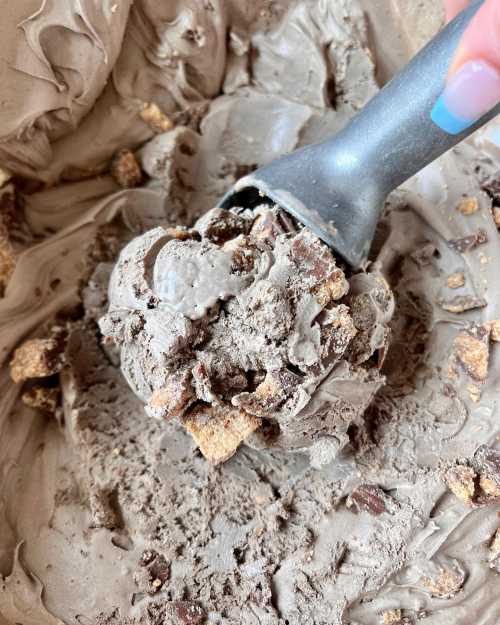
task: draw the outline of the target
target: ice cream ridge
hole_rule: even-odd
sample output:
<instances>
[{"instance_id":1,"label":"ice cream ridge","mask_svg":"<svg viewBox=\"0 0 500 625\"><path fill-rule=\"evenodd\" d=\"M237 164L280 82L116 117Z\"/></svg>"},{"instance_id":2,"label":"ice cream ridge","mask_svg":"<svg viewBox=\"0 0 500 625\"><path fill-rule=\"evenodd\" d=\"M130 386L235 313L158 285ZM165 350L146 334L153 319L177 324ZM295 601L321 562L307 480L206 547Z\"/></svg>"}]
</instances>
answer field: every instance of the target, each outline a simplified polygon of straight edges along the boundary
<instances>
[{"instance_id":1,"label":"ice cream ridge","mask_svg":"<svg viewBox=\"0 0 500 625\"><path fill-rule=\"evenodd\" d=\"M193 437L205 457L215 464L228 459L243 441L252 446L300 451L313 450L316 463L330 462L348 441L347 429L358 422L384 379L379 371L389 339L389 323L395 306L390 289L375 265L369 273L352 274L338 262L329 248L306 228L299 225L276 205L264 204L253 210L212 208L189 229L156 227L131 241L122 252L112 274L109 289L109 310L99 323L105 341L119 347L122 372L136 395L144 401L147 414L158 419L179 419Z\"/></svg>"}]
</instances>

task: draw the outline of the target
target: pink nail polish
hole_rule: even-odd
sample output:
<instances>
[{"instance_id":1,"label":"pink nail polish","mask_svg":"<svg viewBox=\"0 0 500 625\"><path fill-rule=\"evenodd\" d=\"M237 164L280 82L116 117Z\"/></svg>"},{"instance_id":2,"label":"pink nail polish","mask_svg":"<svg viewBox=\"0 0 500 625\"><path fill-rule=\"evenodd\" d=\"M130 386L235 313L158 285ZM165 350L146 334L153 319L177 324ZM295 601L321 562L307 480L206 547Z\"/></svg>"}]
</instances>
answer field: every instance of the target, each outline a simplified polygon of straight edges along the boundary
<instances>
[{"instance_id":1,"label":"pink nail polish","mask_svg":"<svg viewBox=\"0 0 500 625\"><path fill-rule=\"evenodd\" d=\"M500 72L486 61L480 60L472 60L464 64L449 80L443 93L444 103L450 112L457 117L475 121L492 108L500 101Z\"/></svg>"}]
</instances>

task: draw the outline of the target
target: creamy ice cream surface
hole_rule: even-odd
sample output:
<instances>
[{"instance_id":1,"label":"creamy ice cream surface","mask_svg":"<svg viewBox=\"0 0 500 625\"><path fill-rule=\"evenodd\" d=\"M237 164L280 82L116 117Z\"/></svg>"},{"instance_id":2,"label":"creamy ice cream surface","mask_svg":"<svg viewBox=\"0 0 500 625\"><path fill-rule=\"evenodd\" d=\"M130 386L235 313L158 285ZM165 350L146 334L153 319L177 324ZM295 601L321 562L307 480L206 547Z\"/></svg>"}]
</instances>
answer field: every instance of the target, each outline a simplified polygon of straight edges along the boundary
<instances>
[{"instance_id":1,"label":"creamy ice cream surface","mask_svg":"<svg viewBox=\"0 0 500 625\"><path fill-rule=\"evenodd\" d=\"M332 0L228 0L128 1L22 0L4 8L0 60L3 102L0 112L0 382L0 625L235 625L497 625L500 621L498 600L500 480L498 391L500 387L500 299L497 274L500 261L500 195L498 122L427 168L389 197L366 271L353 273L320 241L274 205L225 212L211 207L239 177L295 148L336 132L440 25L441 7L431 2Z\"/></svg>"}]
</instances>

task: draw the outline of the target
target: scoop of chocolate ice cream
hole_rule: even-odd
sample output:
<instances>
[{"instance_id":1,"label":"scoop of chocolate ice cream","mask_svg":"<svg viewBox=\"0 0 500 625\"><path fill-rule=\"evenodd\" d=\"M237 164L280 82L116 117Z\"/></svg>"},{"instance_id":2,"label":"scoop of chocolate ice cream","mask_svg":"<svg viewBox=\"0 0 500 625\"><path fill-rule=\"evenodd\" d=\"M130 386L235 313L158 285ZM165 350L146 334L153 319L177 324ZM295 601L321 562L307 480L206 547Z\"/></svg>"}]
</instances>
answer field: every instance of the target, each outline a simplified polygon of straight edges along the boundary
<instances>
[{"instance_id":1,"label":"scoop of chocolate ice cream","mask_svg":"<svg viewBox=\"0 0 500 625\"><path fill-rule=\"evenodd\" d=\"M329 248L307 229L297 225L276 206L263 205L253 211L213 209L200 218L191 230L155 228L126 245L110 277L109 310L99 323L104 337L120 347L122 372L133 390L146 404L146 412L156 418L181 420L209 461L222 462L232 455L243 440L252 445L298 450L318 448L318 456L328 462L347 441L347 428L360 418L384 379L377 366L388 339L388 324L394 308L390 288L377 270L348 277Z\"/></svg>"}]
</instances>

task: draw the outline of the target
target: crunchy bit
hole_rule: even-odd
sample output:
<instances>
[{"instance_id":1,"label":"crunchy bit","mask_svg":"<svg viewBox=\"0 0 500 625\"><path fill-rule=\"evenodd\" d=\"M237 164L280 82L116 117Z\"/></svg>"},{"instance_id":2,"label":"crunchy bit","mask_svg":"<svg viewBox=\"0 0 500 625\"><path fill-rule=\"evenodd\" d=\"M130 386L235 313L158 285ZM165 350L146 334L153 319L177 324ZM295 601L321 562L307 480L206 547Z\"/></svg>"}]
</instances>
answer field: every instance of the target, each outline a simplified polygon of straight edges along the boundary
<instances>
[{"instance_id":1,"label":"crunchy bit","mask_svg":"<svg viewBox=\"0 0 500 625\"><path fill-rule=\"evenodd\" d=\"M460 253L465 253L471 251L480 245L484 244L488 242L488 237L486 231L480 228L478 231L472 234L462 238L452 239L448 241L448 245L453 249Z\"/></svg>"},{"instance_id":2,"label":"crunchy bit","mask_svg":"<svg viewBox=\"0 0 500 625\"><path fill-rule=\"evenodd\" d=\"M467 391L471 400L475 403L478 403L481 398L481 390L477 385L473 384L468 384L467 387Z\"/></svg>"},{"instance_id":3,"label":"crunchy bit","mask_svg":"<svg viewBox=\"0 0 500 625\"><path fill-rule=\"evenodd\" d=\"M198 405L184 418L186 429L190 432L205 458L215 464L223 462L231 457L242 442L260 426L260 420L239 409L231 409L223 408L217 405Z\"/></svg>"},{"instance_id":4,"label":"crunchy bit","mask_svg":"<svg viewBox=\"0 0 500 625\"><path fill-rule=\"evenodd\" d=\"M285 228L281 220L279 211L275 209L260 208L256 210L257 216L253 223L250 233L253 237L259 240L265 241L272 244L276 240L277 236L286 232Z\"/></svg>"},{"instance_id":5,"label":"crunchy bit","mask_svg":"<svg viewBox=\"0 0 500 625\"><path fill-rule=\"evenodd\" d=\"M0 224L0 287L3 289L7 285L14 270L16 260L16 256L12 245L7 236L3 236L2 233L1 222Z\"/></svg>"},{"instance_id":6,"label":"crunchy bit","mask_svg":"<svg viewBox=\"0 0 500 625\"><path fill-rule=\"evenodd\" d=\"M60 390L57 388L51 388L40 386L34 386L23 393L21 397L24 404L32 408L36 408L48 413L55 413L56 410L59 404L60 394Z\"/></svg>"},{"instance_id":7,"label":"crunchy bit","mask_svg":"<svg viewBox=\"0 0 500 625\"><path fill-rule=\"evenodd\" d=\"M386 496L383 490L378 486L370 484L362 484L355 489L348 497L346 504L349 508L353 507L356 512L365 511L374 516L378 516L388 510L385 503Z\"/></svg>"},{"instance_id":8,"label":"crunchy bit","mask_svg":"<svg viewBox=\"0 0 500 625\"><path fill-rule=\"evenodd\" d=\"M456 296L451 299L446 299L442 298L438 300L439 305L446 311L454 313L460 313L479 308L487 307L487 301L483 298L467 295L463 296Z\"/></svg>"},{"instance_id":9,"label":"crunchy bit","mask_svg":"<svg viewBox=\"0 0 500 625\"><path fill-rule=\"evenodd\" d=\"M167 235L171 237L182 241L196 238L194 232L186 228L181 226L175 227L168 227L164 229Z\"/></svg>"},{"instance_id":10,"label":"crunchy bit","mask_svg":"<svg viewBox=\"0 0 500 625\"><path fill-rule=\"evenodd\" d=\"M383 612L381 621L382 625L398 625L401 623L402 615L402 611L399 609L393 609L395 610L390 610Z\"/></svg>"},{"instance_id":11,"label":"crunchy bit","mask_svg":"<svg viewBox=\"0 0 500 625\"><path fill-rule=\"evenodd\" d=\"M300 233L295 236L291 245L290 254L292 260L305 278L310 281L311 288L315 287L336 275L340 281L341 276L338 276L338 272L343 273L336 265L335 259L328 248L308 229L303 229Z\"/></svg>"},{"instance_id":12,"label":"crunchy bit","mask_svg":"<svg viewBox=\"0 0 500 625\"><path fill-rule=\"evenodd\" d=\"M340 299L348 293L349 285L342 270L341 269L337 269L324 281L318 285L313 289L313 293L321 306L326 306L331 302Z\"/></svg>"},{"instance_id":13,"label":"crunchy bit","mask_svg":"<svg viewBox=\"0 0 500 625\"><path fill-rule=\"evenodd\" d=\"M292 395L296 388L299 378L297 375L287 370L281 370L277 371L272 371L267 373L264 380L258 385L254 393L243 392L235 396L232 401L235 406L242 408L247 412L259 417L270 416L286 399Z\"/></svg>"},{"instance_id":14,"label":"crunchy bit","mask_svg":"<svg viewBox=\"0 0 500 625\"><path fill-rule=\"evenodd\" d=\"M115 155L112 160L110 170L113 177L118 184L124 188L129 188L139 186L141 183L143 178L140 166L133 152L128 149L120 149Z\"/></svg>"},{"instance_id":15,"label":"crunchy bit","mask_svg":"<svg viewBox=\"0 0 500 625\"><path fill-rule=\"evenodd\" d=\"M254 269L256 257L256 250L251 245L245 236L241 235L224 244L222 248L225 251L232 252L232 261L231 265L233 270L238 274L251 272Z\"/></svg>"},{"instance_id":16,"label":"crunchy bit","mask_svg":"<svg viewBox=\"0 0 500 625\"><path fill-rule=\"evenodd\" d=\"M63 353L64 343L58 335L50 338L40 338L29 340L16 349L10 364L12 380L17 383L28 379L48 377L57 373L63 368Z\"/></svg>"},{"instance_id":17,"label":"crunchy bit","mask_svg":"<svg viewBox=\"0 0 500 625\"><path fill-rule=\"evenodd\" d=\"M4 186L12 177L12 174L6 169L2 167L0 167L0 188Z\"/></svg>"},{"instance_id":18,"label":"crunchy bit","mask_svg":"<svg viewBox=\"0 0 500 625\"><path fill-rule=\"evenodd\" d=\"M494 203L500 203L500 178L493 177L482 183L482 188L492 199Z\"/></svg>"},{"instance_id":19,"label":"crunchy bit","mask_svg":"<svg viewBox=\"0 0 500 625\"><path fill-rule=\"evenodd\" d=\"M458 211L465 215L469 215L474 213L479 210L479 203L476 197L466 197L461 200L457 206Z\"/></svg>"},{"instance_id":20,"label":"crunchy bit","mask_svg":"<svg viewBox=\"0 0 500 625\"><path fill-rule=\"evenodd\" d=\"M351 342L358 333L358 331L347 307L340 305L331 310L327 310L322 314L320 319L321 333L321 341L322 345L321 352L322 360L326 363L330 363L342 357Z\"/></svg>"},{"instance_id":21,"label":"crunchy bit","mask_svg":"<svg viewBox=\"0 0 500 625\"><path fill-rule=\"evenodd\" d=\"M158 105L154 103L145 103L139 114L143 121L147 123L153 131L159 134L169 131L173 128L173 122L166 114L162 112Z\"/></svg>"},{"instance_id":22,"label":"crunchy bit","mask_svg":"<svg viewBox=\"0 0 500 625\"><path fill-rule=\"evenodd\" d=\"M479 483L482 490L487 499L496 499L500 498L500 451L492 448L485 445L481 445L474 454L473 463L476 470L480 475Z\"/></svg>"},{"instance_id":23,"label":"crunchy bit","mask_svg":"<svg viewBox=\"0 0 500 625\"><path fill-rule=\"evenodd\" d=\"M441 568L438 575L434 579L426 578L422 578L422 583L431 593L432 597L443 598L451 598L460 591L465 581L465 576L464 572L455 569L445 568Z\"/></svg>"},{"instance_id":24,"label":"crunchy bit","mask_svg":"<svg viewBox=\"0 0 500 625\"><path fill-rule=\"evenodd\" d=\"M10 233L15 217L15 194L13 186L11 185L1 190L0 199L0 297L3 290L6 286L14 270L16 259L16 255L14 247L11 240Z\"/></svg>"},{"instance_id":25,"label":"crunchy bit","mask_svg":"<svg viewBox=\"0 0 500 625\"><path fill-rule=\"evenodd\" d=\"M469 466L459 465L449 470L445 475L445 481L452 492L460 499L472 507L478 507L500 503L500 451L482 444L476 451Z\"/></svg>"},{"instance_id":26,"label":"crunchy bit","mask_svg":"<svg viewBox=\"0 0 500 625\"><path fill-rule=\"evenodd\" d=\"M206 613L200 605L191 601L176 601L174 605L177 618L180 625L199 625L205 621L207 617Z\"/></svg>"},{"instance_id":27,"label":"crunchy bit","mask_svg":"<svg viewBox=\"0 0 500 625\"><path fill-rule=\"evenodd\" d=\"M460 331L454 340L450 360L450 372L452 377L457 375L457 367L460 367L470 377L475 381L482 382L486 380L488 374L489 356L489 345L490 329L487 325L473 325L469 329Z\"/></svg>"},{"instance_id":28,"label":"crunchy bit","mask_svg":"<svg viewBox=\"0 0 500 625\"><path fill-rule=\"evenodd\" d=\"M474 470L467 466L461 465L457 465L446 472L444 477L446 485L453 494L464 503L471 505L474 498L476 489L475 484L477 476Z\"/></svg>"},{"instance_id":29,"label":"crunchy bit","mask_svg":"<svg viewBox=\"0 0 500 625\"><path fill-rule=\"evenodd\" d=\"M446 281L447 287L451 289L456 289L464 286L465 282L465 277L463 272L456 272L449 275Z\"/></svg>"},{"instance_id":30,"label":"crunchy bit","mask_svg":"<svg viewBox=\"0 0 500 625\"><path fill-rule=\"evenodd\" d=\"M148 593L149 595L153 595L158 592L161 588L170 578L170 562L166 559L164 555L159 553L155 550L145 550L142 554L139 560L139 567L144 570L138 572L135 576L135 580L141 590Z\"/></svg>"},{"instance_id":31,"label":"crunchy bit","mask_svg":"<svg viewBox=\"0 0 500 625\"><path fill-rule=\"evenodd\" d=\"M500 229L500 207L496 206L492 206L492 214L495 225Z\"/></svg>"},{"instance_id":32,"label":"crunchy bit","mask_svg":"<svg viewBox=\"0 0 500 625\"><path fill-rule=\"evenodd\" d=\"M162 418L169 420L181 416L194 398L194 392L191 383L191 372L185 369L174 373L168 378L165 387L158 389L154 391L145 409L147 414L156 418Z\"/></svg>"},{"instance_id":33,"label":"crunchy bit","mask_svg":"<svg viewBox=\"0 0 500 625\"><path fill-rule=\"evenodd\" d=\"M479 484L481 489L485 494L487 498L500 499L500 486L492 477L485 475L481 475L479 480Z\"/></svg>"},{"instance_id":34,"label":"crunchy bit","mask_svg":"<svg viewBox=\"0 0 500 625\"><path fill-rule=\"evenodd\" d=\"M498 573L500 573L500 527L496 531L491 543L489 547L489 566Z\"/></svg>"},{"instance_id":35,"label":"crunchy bit","mask_svg":"<svg viewBox=\"0 0 500 625\"><path fill-rule=\"evenodd\" d=\"M495 320L491 322L490 321L491 333L490 337L492 341L496 342L500 342L500 318L499 320Z\"/></svg>"},{"instance_id":36,"label":"crunchy bit","mask_svg":"<svg viewBox=\"0 0 500 625\"><path fill-rule=\"evenodd\" d=\"M220 208L217 208L210 211L198 219L194 228L202 237L205 237L219 245L228 241L246 232L248 226L248 222L237 214L231 211Z\"/></svg>"},{"instance_id":37,"label":"crunchy bit","mask_svg":"<svg viewBox=\"0 0 500 625\"><path fill-rule=\"evenodd\" d=\"M112 487L103 487L95 485L90 489L89 500L92 518L92 522L91 527L96 528L116 529L120 527L121 523L120 516L114 504L115 492Z\"/></svg>"}]
</instances>

